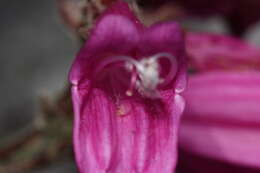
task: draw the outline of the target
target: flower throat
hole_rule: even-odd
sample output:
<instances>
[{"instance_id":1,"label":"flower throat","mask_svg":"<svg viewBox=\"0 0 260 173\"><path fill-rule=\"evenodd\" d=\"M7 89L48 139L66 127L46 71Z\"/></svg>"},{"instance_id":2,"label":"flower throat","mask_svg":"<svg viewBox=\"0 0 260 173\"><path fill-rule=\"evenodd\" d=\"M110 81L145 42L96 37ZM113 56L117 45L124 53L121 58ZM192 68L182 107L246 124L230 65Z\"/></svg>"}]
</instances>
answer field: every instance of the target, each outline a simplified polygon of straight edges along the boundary
<instances>
[{"instance_id":1,"label":"flower throat","mask_svg":"<svg viewBox=\"0 0 260 173\"><path fill-rule=\"evenodd\" d=\"M98 73L108 65L116 63L124 63L124 68L131 74L130 81L130 87L126 90L125 94L128 96L132 96L135 89L140 94L145 97L150 98L159 98L160 96L158 89L158 86L165 86L169 84L174 78L176 74L177 70L177 61L175 57L168 53L159 53L148 57L144 57L139 60L137 60L129 56L115 56L106 58L97 68L96 73ZM164 77L160 77L160 71L161 69L159 60L163 58L168 60L170 64L169 69L167 73Z\"/></svg>"}]
</instances>

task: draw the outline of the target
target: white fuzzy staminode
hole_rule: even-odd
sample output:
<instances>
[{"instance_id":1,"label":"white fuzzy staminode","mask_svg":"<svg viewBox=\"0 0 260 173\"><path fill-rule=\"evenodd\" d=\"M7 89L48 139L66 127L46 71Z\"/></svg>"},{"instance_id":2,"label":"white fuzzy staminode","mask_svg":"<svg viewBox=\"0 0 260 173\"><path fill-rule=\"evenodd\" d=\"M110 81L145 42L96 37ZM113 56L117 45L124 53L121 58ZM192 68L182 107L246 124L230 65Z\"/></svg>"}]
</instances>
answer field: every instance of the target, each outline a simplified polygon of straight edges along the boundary
<instances>
[{"instance_id":1,"label":"white fuzzy staminode","mask_svg":"<svg viewBox=\"0 0 260 173\"><path fill-rule=\"evenodd\" d=\"M141 94L147 97L158 97L159 95L157 89L158 84L162 81L159 76L159 65L156 59L154 58L145 58L136 63L136 70L139 77L137 81L136 82L136 88L140 94Z\"/></svg>"},{"instance_id":2,"label":"white fuzzy staminode","mask_svg":"<svg viewBox=\"0 0 260 173\"><path fill-rule=\"evenodd\" d=\"M160 78L160 72L158 59L162 57L167 57L165 58L170 59L170 62L173 63L172 59L176 59L173 56L167 53L160 53L153 56L144 58L139 61L135 60L131 62L127 62L127 66L126 66L129 71L131 71L135 68L136 68L136 72L138 76L138 77L135 82L135 87L141 95L151 98L157 98L159 97L159 93L157 89L158 85L163 82L164 82L164 80ZM130 96L131 95L131 91L127 90L126 94Z\"/></svg>"}]
</instances>

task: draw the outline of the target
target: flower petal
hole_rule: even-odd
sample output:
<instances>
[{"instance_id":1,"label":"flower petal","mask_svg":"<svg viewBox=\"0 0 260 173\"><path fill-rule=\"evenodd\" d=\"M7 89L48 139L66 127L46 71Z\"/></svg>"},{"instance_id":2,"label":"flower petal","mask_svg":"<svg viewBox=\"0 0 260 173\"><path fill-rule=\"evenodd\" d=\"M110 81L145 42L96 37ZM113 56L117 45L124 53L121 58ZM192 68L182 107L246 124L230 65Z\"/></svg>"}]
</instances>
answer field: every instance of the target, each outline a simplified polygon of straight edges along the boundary
<instances>
[{"instance_id":1,"label":"flower petal","mask_svg":"<svg viewBox=\"0 0 260 173\"><path fill-rule=\"evenodd\" d=\"M101 90L95 89L88 94L83 90L74 85L72 91L73 96L75 116L74 133L74 146L77 162L81 173L97 172L98 173L131 173L135 172L142 173L156 173L160 172L167 173L172 173L176 164L176 152L177 132L180 116L184 108L184 102L181 96L177 95L173 95L172 91L162 93L163 103L167 111L166 115L162 106L155 101L148 100L145 105L141 102L136 101L132 99L126 99L116 103Z\"/></svg>"},{"instance_id":2,"label":"flower petal","mask_svg":"<svg viewBox=\"0 0 260 173\"><path fill-rule=\"evenodd\" d=\"M231 70L238 69L236 70L260 69L260 51L248 44L242 41L226 36L214 34L196 33L188 33L186 38L186 42L187 50L191 63L192 68L199 71L204 71L220 69Z\"/></svg>"},{"instance_id":3,"label":"flower petal","mask_svg":"<svg viewBox=\"0 0 260 173\"><path fill-rule=\"evenodd\" d=\"M93 69L94 69L93 64L97 63L102 57L111 55L118 55L116 54L123 55L128 54L136 45L139 39L139 29L132 19L116 11L116 12L112 10L112 12L108 12L104 15L98 20L96 25L91 32L90 36L88 40L79 53L71 69L70 74L70 80L74 85L78 84L80 80L89 78Z\"/></svg>"},{"instance_id":4,"label":"flower petal","mask_svg":"<svg viewBox=\"0 0 260 173\"><path fill-rule=\"evenodd\" d=\"M144 28L143 24L140 22L138 18L137 18L129 7L127 3L122 1L123 0L117 0L117 2L113 3L102 15L102 16L111 15L109 14L124 16L130 20L135 24L137 28L142 29Z\"/></svg>"},{"instance_id":5,"label":"flower petal","mask_svg":"<svg viewBox=\"0 0 260 173\"><path fill-rule=\"evenodd\" d=\"M180 145L183 149L212 158L249 166L260 167L260 162L259 158L260 152L260 116L260 109L259 105L260 101L260 76L258 72L213 72L199 75L190 76L189 87L184 94L187 104L184 114L180 132Z\"/></svg>"},{"instance_id":6,"label":"flower petal","mask_svg":"<svg viewBox=\"0 0 260 173\"><path fill-rule=\"evenodd\" d=\"M179 25L175 22L163 22L165 23L160 23L152 25L151 27L147 28L146 29L142 36L141 42L139 46L140 52L146 55L154 54L160 52L166 52L173 53L175 56L180 57L178 56L183 56L185 47L184 49L184 35L182 30Z\"/></svg>"}]
</instances>

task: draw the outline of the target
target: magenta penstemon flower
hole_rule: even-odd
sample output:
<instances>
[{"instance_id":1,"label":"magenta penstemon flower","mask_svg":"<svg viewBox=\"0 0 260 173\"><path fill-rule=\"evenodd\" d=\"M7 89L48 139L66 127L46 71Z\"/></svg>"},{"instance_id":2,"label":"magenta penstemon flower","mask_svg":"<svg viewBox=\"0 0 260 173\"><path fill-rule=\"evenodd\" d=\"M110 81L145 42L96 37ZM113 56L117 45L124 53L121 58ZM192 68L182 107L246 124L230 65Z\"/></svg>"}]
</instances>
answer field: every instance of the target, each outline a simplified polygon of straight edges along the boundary
<instances>
[{"instance_id":1,"label":"magenta penstemon flower","mask_svg":"<svg viewBox=\"0 0 260 173\"><path fill-rule=\"evenodd\" d=\"M196 158L191 162L190 157L183 159L181 163L184 165L184 169L191 168L192 171L199 173L205 172L206 173L210 172L215 173L223 172L252 173L259 172L260 168L260 111L260 74L259 70L260 60L260 51L241 41L229 37L206 34L193 34L191 33L187 35L187 49L192 62L192 67L196 70L196 74L191 74L187 91L183 94L187 103L181 124L179 141L181 147L185 152L204 159L200 160ZM207 161L210 159L216 160L214 162ZM240 167L235 169L234 166ZM221 163L229 163L227 164L219 164Z\"/></svg>"},{"instance_id":2,"label":"magenta penstemon flower","mask_svg":"<svg viewBox=\"0 0 260 173\"><path fill-rule=\"evenodd\" d=\"M75 114L74 129L74 147L77 163L81 173L156 173L160 172L167 173L172 173L175 167L177 153L176 148L177 132L180 116L184 108L184 102L180 94L184 90L186 83L185 54L183 34L178 25L172 22L156 24L148 28L144 27L135 17L129 9L126 3L118 2L103 14L96 23L87 42L80 51L70 71L70 80L72 84L72 94Z\"/></svg>"}]
</instances>

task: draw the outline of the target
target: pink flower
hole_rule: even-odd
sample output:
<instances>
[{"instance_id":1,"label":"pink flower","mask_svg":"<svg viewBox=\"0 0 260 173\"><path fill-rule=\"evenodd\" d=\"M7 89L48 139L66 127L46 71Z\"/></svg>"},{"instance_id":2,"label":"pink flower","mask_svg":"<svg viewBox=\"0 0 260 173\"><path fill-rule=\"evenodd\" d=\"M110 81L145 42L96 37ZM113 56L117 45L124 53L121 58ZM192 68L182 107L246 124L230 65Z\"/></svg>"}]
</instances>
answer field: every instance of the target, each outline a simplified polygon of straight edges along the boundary
<instances>
[{"instance_id":1,"label":"pink flower","mask_svg":"<svg viewBox=\"0 0 260 173\"><path fill-rule=\"evenodd\" d=\"M198 72L190 76L187 90L184 94L187 103L180 129L180 136L179 140L180 148L188 155L188 159L184 156L181 162L185 169L191 168L193 172L242 172L240 173L253 172L260 169L260 74L259 69L260 55L260 51L238 40L222 36L206 34L188 34L187 47L192 63L192 67ZM191 156L200 156L200 159L195 159L191 162ZM245 168L234 169L235 165ZM216 161L207 161L207 159L211 159Z\"/></svg>"},{"instance_id":2,"label":"pink flower","mask_svg":"<svg viewBox=\"0 0 260 173\"><path fill-rule=\"evenodd\" d=\"M74 148L77 164L81 173L172 173L175 168L177 155L176 146L179 120L184 108L184 101L179 94L184 90L186 83L185 52L183 34L178 24L172 22L156 24L148 28L144 27L136 18L129 9L126 3L118 2L103 14L96 23L87 42L80 51L70 71L70 80L72 84L72 93L75 117L74 124Z\"/></svg>"}]
</instances>

